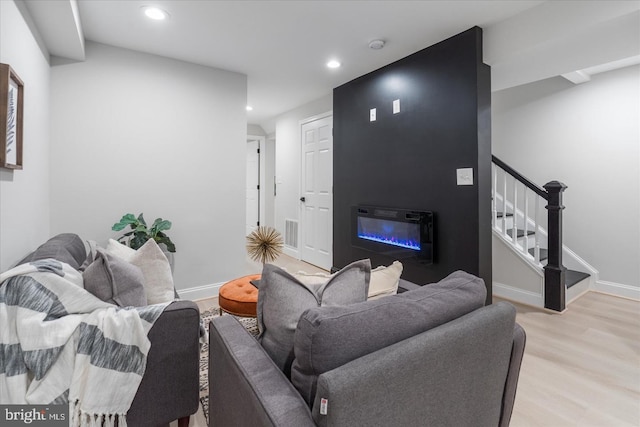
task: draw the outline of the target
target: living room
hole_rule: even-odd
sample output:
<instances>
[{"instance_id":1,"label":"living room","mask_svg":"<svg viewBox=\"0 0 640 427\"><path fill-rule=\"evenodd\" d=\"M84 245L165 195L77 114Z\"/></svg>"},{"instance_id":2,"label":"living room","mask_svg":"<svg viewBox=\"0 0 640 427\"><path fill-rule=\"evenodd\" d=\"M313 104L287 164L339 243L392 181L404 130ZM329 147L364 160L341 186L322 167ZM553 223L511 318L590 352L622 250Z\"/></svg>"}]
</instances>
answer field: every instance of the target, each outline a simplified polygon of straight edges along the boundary
<instances>
[{"instance_id":1,"label":"living room","mask_svg":"<svg viewBox=\"0 0 640 427\"><path fill-rule=\"evenodd\" d=\"M326 91L268 116L254 116L244 108L251 99L251 75L179 60L151 50L124 48L82 38L83 61L50 54L29 13L28 2L2 1L0 62L10 64L25 84L24 169L0 171L0 271L4 271L43 241L57 233L70 231L102 243L114 235L110 226L128 211L173 220L172 236L177 246L175 277L176 289L192 299L214 294L220 284L247 272L245 241L245 145L247 134L261 132L265 140L275 140L275 170L277 190L272 225L282 230L286 218L300 218L299 121L333 110L332 89L351 79L327 87ZM531 2L530 8L492 25L476 22L428 42L416 41L412 53L479 24L484 30L486 60L495 59L491 75L504 86L492 84L492 152L540 185L555 179L566 183L565 243L591 264L600 274L592 289L638 300L640 285L639 209L640 189L637 119L638 64L592 75L591 81L577 86L559 74L639 55L637 41L627 36L637 34L637 2ZM515 38L513 26L520 28L519 38L528 49L511 46L512 60L497 61L494 40L507 44ZM552 75L534 66L537 56L549 51L555 41L560 59ZM526 40L526 21L532 33L546 27L546 42ZM619 233L602 226L602 218L612 218L607 224L621 225ZM597 57L597 62L586 62L578 46ZM359 70L354 78L387 64L382 62L378 67ZM595 38L602 32L609 33L610 40ZM556 13L567 22L550 20ZM514 52L532 55L525 61ZM568 69L573 57L580 66ZM152 37L162 38L158 27ZM537 14L542 21L528 21ZM175 12L169 21L179 22ZM632 22L630 34L624 24ZM83 2L78 2L82 18ZM605 185L620 181L625 185Z\"/></svg>"}]
</instances>

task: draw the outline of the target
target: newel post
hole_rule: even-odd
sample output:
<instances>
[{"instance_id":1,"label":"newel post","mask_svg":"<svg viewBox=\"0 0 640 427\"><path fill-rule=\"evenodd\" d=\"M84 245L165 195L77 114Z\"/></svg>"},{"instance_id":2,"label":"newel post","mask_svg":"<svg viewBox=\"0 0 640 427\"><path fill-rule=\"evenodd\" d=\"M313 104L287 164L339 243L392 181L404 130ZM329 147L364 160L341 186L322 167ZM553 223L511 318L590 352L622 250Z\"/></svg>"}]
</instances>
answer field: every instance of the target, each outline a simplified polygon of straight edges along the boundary
<instances>
[{"instance_id":1,"label":"newel post","mask_svg":"<svg viewBox=\"0 0 640 427\"><path fill-rule=\"evenodd\" d=\"M547 264L544 268L544 284L545 290L544 294L545 308L561 312L565 309L566 304L566 290L565 281L566 269L563 265L562 258L562 248L563 244L562 231L562 212L564 208L562 204L562 194L567 187L563 183L556 181L552 181L543 186L548 193L548 203L546 207L548 211L548 260Z\"/></svg>"}]
</instances>

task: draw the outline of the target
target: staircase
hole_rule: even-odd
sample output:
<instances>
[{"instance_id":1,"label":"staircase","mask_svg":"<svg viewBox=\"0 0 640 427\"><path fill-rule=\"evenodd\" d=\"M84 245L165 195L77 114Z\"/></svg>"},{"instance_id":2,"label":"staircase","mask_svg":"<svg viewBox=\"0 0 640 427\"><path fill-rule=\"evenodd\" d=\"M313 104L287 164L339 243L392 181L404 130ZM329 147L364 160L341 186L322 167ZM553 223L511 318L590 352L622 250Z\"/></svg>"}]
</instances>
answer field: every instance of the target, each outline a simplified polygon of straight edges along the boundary
<instances>
[{"instance_id":1,"label":"staircase","mask_svg":"<svg viewBox=\"0 0 640 427\"><path fill-rule=\"evenodd\" d=\"M564 311L567 304L587 291L591 285L592 277L596 271L562 243L562 195L567 186L557 181L552 181L541 187L533 183L496 157L492 155L492 228L494 244L494 277L509 282L509 287L522 288L522 295L533 295L535 302L539 296L540 305L548 309L560 312ZM564 260L570 265L570 270L564 266ZM500 289L500 286L494 283L494 289ZM547 212L544 216L543 207Z\"/></svg>"}]
</instances>

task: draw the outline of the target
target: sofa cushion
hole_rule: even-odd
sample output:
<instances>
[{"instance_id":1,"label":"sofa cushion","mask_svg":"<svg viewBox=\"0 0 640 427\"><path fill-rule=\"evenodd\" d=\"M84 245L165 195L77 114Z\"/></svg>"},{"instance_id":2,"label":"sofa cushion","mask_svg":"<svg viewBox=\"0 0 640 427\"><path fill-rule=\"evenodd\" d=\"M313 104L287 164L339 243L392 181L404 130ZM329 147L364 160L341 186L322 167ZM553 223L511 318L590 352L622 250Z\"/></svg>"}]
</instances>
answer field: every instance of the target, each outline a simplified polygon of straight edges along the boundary
<instances>
[{"instance_id":1,"label":"sofa cushion","mask_svg":"<svg viewBox=\"0 0 640 427\"><path fill-rule=\"evenodd\" d=\"M82 265L86 258L86 253L84 244L78 235L70 233L62 233L53 237L41 245L37 249L22 260L18 264L26 263L48 258L52 258L68 264L76 270Z\"/></svg>"},{"instance_id":2,"label":"sofa cushion","mask_svg":"<svg viewBox=\"0 0 640 427\"><path fill-rule=\"evenodd\" d=\"M85 270L83 274L84 284L85 289L102 300L122 307L133 306L147 306L147 300L143 283L144 279L140 268L122 259L109 254L102 249L98 247L95 260Z\"/></svg>"},{"instance_id":3,"label":"sofa cushion","mask_svg":"<svg viewBox=\"0 0 640 427\"><path fill-rule=\"evenodd\" d=\"M107 248L107 252L111 254L119 257L139 267L142 271L144 278L144 285L148 304L154 304L173 301L176 294L174 288L173 278L170 265L167 258L162 250L154 240L150 239L137 250L128 247L110 238Z\"/></svg>"},{"instance_id":4,"label":"sofa cushion","mask_svg":"<svg viewBox=\"0 0 640 427\"><path fill-rule=\"evenodd\" d=\"M483 306L485 301L486 289L482 279L458 270L439 282L423 286L419 289L388 297L342 307L323 307L310 309L302 313L295 332L294 345L295 359L292 364L291 381L309 405L313 404L316 388L317 377L323 373L343 365L348 362L450 321Z\"/></svg>"},{"instance_id":5,"label":"sofa cushion","mask_svg":"<svg viewBox=\"0 0 640 427\"><path fill-rule=\"evenodd\" d=\"M354 262L328 278L313 277L312 284L303 283L295 277L275 265L266 264L263 269L258 296L257 321L260 333L258 340L269 355L280 369L288 376L293 358L293 344L295 329L301 314L307 309L313 307L342 305L365 301L367 296L370 276L370 260L362 260Z\"/></svg>"}]
</instances>

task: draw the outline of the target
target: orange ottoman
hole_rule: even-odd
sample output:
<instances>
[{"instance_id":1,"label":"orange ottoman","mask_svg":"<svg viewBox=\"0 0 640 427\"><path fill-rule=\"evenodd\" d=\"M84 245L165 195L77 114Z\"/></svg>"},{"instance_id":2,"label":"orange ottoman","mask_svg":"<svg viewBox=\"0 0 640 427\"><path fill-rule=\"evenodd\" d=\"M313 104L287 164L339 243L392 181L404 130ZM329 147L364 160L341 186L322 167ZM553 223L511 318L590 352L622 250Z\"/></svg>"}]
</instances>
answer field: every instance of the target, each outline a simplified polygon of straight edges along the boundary
<instances>
[{"instance_id":1,"label":"orange ottoman","mask_svg":"<svg viewBox=\"0 0 640 427\"><path fill-rule=\"evenodd\" d=\"M257 317L257 310L258 289L249 282L252 280L260 280L261 274L250 275L235 279L224 284L219 291L219 297L220 315L223 311L237 316L248 317Z\"/></svg>"}]
</instances>

